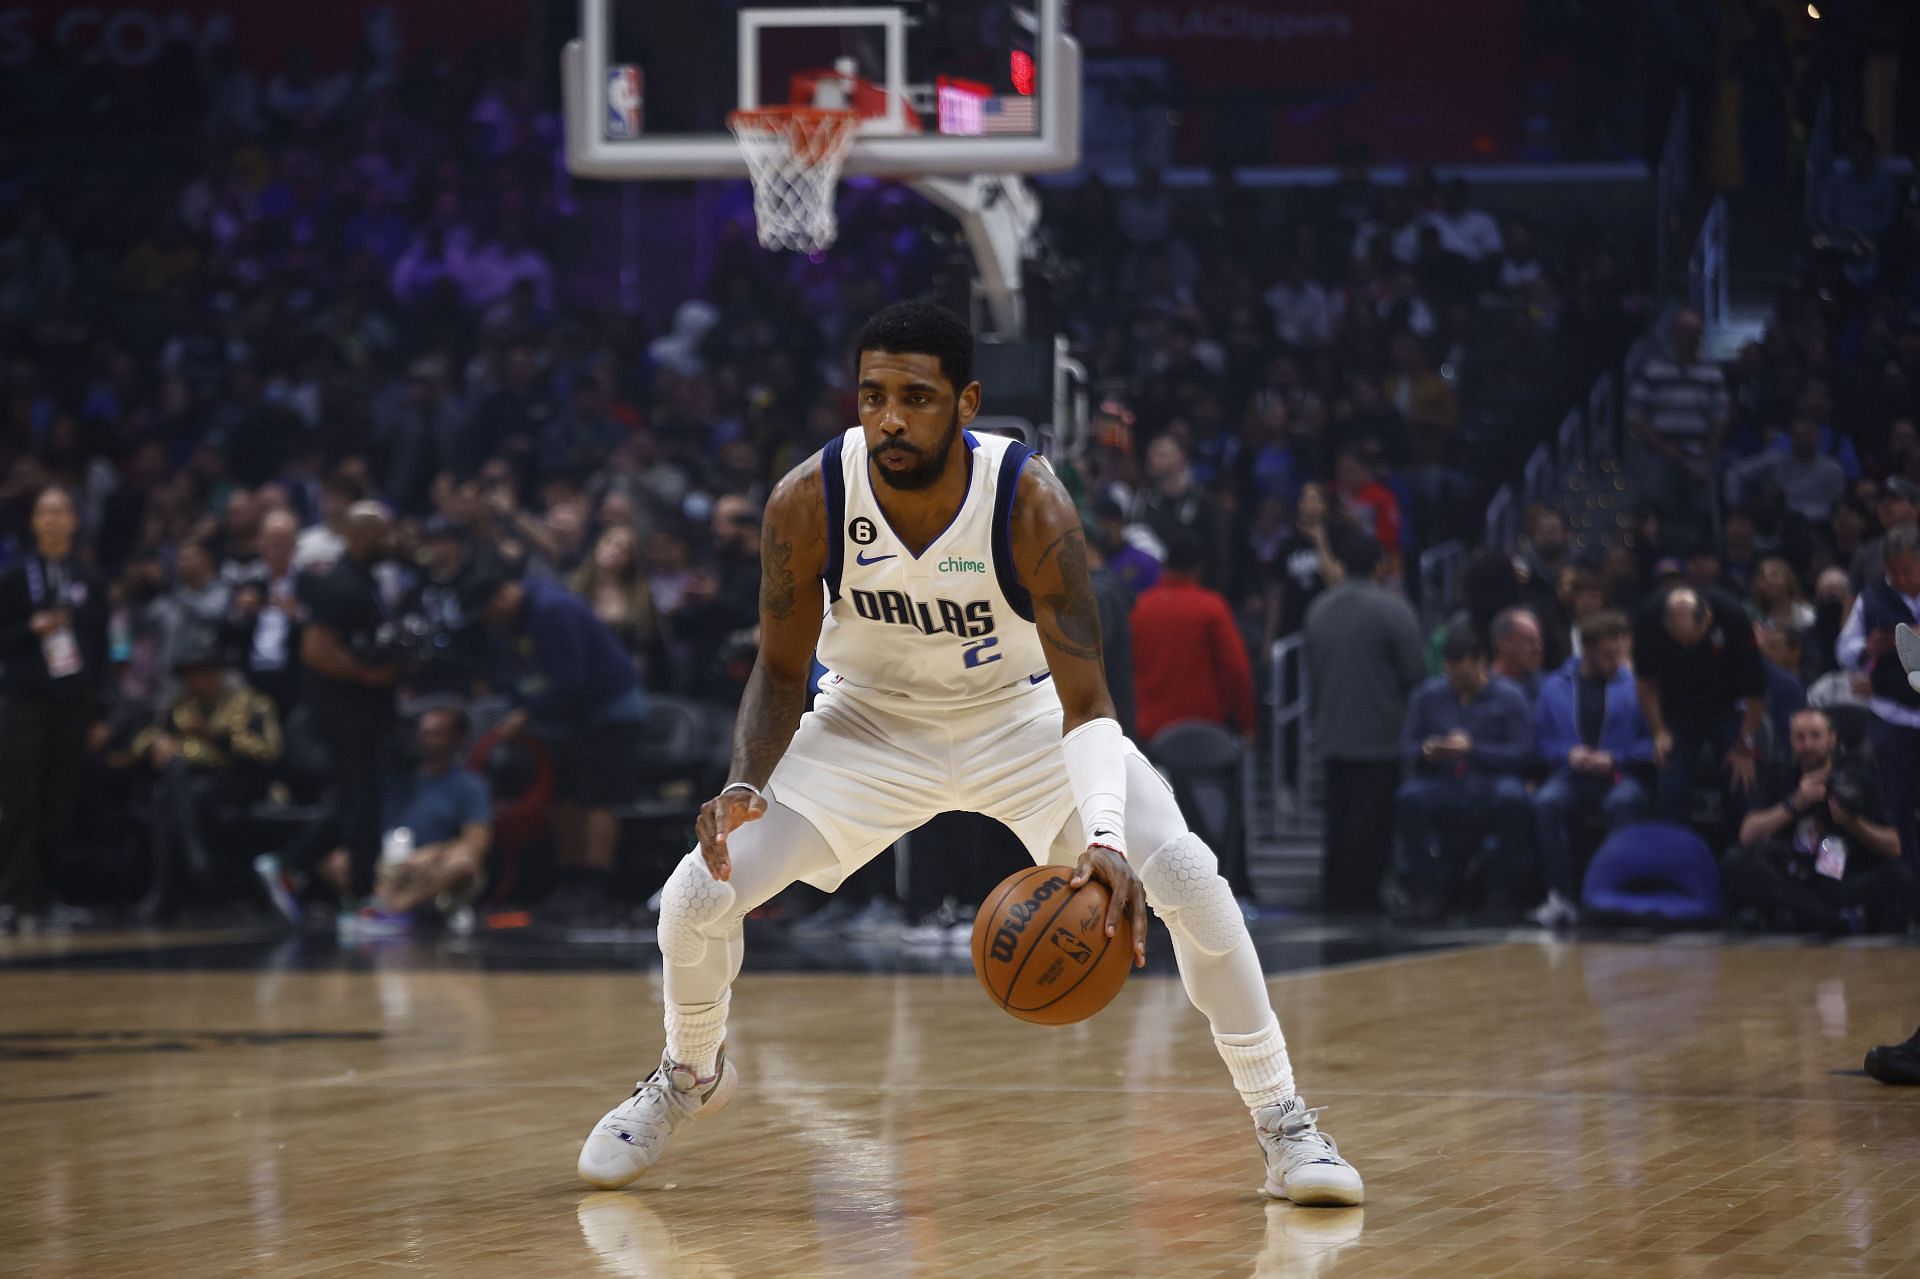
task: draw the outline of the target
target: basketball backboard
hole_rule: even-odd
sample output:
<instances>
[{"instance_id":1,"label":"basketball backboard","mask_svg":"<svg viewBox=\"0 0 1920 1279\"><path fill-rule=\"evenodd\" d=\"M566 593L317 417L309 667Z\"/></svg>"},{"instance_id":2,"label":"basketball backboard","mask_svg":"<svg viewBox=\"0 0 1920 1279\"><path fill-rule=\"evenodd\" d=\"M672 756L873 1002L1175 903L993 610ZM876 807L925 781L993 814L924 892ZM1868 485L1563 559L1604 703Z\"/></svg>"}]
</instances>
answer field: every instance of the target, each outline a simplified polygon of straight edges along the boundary
<instances>
[{"instance_id":1,"label":"basketball backboard","mask_svg":"<svg viewBox=\"0 0 1920 1279\"><path fill-rule=\"evenodd\" d=\"M745 177L748 168L726 124L729 111L767 105L852 106L864 117L843 172L905 178L979 174L1024 174L1072 168L1079 159L1081 75L1078 47L1063 29L1066 0L902 0L889 4L824 5L816 0L581 0L581 34L563 52L568 166L577 176L629 180Z\"/></svg>"}]
</instances>

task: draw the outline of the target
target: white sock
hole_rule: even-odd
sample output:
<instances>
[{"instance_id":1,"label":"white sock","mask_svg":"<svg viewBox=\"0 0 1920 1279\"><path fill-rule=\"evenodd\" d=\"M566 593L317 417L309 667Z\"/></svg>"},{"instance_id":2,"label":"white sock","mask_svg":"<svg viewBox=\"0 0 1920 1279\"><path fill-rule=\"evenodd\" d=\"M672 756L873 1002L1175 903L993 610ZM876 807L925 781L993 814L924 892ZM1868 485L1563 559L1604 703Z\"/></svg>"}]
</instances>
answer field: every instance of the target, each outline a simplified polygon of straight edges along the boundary
<instances>
[{"instance_id":1,"label":"white sock","mask_svg":"<svg viewBox=\"0 0 1920 1279\"><path fill-rule=\"evenodd\" d=\"M724 1040L730 997L730 991L717 1003L704 1008L685 1008L669 1003L665 1005L666 1045L668 1057L677 1065L691 1066L700 1080L711 1078L715 1072L718 1052Z\"/></svg>"},{"instance_id":2,"label":"white sock","mask_svg":"<svg viewBox=\"0 0 1920 1279\"><path fill-rule=\"evenodd\" d=\"M1283 1104L1295 1095L1293 1075L1283 1034L1276 1017L1263 1030L1250 1034L1214 1035L1215 1044L1232 1077L1234 1084L1250 1111Z\"/></svg>"}]
</instances>

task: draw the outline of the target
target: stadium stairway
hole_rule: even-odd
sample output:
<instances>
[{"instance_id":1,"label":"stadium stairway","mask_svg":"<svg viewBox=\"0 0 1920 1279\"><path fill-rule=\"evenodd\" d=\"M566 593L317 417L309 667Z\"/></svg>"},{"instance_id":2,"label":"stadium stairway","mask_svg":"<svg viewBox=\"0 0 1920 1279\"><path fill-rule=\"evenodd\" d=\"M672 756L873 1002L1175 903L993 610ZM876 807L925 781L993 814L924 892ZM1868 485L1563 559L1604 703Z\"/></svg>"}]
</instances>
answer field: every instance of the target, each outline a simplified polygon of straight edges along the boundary
<instances>
[{"instance_id":1,"label":"stadium stairway","mask_svg":"<svg viewBox=\"0 0 1920 1279\"><path fill-rule=\"evenodd\" d=\"M1320 905L1320 880L1324 849L1324 775L1317 757L1310 754L1303 766L1309 770L1304 790L1308 803L1299 812L1290 804L1291 795L1280 795L1263 782L1271 776L1270 756L1263 750L1258 775L1262 783L1252 788L1252 810L1249 815L1248 873L1260 906L1295 911L1312 911Z\"/></svg>"}]
</instances>

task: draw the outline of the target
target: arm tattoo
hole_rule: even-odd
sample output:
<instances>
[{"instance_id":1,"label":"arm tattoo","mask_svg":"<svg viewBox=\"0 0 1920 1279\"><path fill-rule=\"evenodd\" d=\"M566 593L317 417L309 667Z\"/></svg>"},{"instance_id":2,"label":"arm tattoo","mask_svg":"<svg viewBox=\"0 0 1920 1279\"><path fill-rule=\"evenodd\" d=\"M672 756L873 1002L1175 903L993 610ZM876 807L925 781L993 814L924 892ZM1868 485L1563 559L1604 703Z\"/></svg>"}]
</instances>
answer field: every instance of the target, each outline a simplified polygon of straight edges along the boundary
<instances>
[{"instance_id":1,"label":"arm tattoo","mask_svg":"<svg viewBox=\"0 0 1920 1279\"><path fill-rule=\"evenodd\" d=\"M820 561L826 540L825 521L815 513L824 512L823 482L817 467L783 481L769 501L763 537L760 600L763 620L761 660L757 660L744 690L734 733L730 779L763 787L791 741L805 710L808 662L798 662L798 674L780 674L795 664L783 658L770 667L765 660L769 645L792 648L790 632L804 628L810 619L797 617L802 583L796 578L796 542L802 573Z\"/></svg>"},{"instance_id":2,"label":"arm tattoo","mask_svg":"<svg viewBox=\"0 0 1920 1279\"><path fill-rule=\"evenodd\" d=\"M1060 591L1042 596L1044 604L1051 611L1058 648L1069 655L1096 662L1102 660L1102 644L1097 601L1090 582L1084 537L1080 529L1074 528L1063 534L1043 552L1038 564L1043 567L1057 553L1056 569L1060 579Z\"/></svg>"},{"instance_id":3,"label":"arm tattoo","mask_svg":"<svg viewBox=\"0 0 1920 1279\"><path fill-rule=\"evenodd\" d=\"M770 501L762 547L761 608L773 619L785 620L791 617L795 606L797 582L792 568L795 546L793 530L782 530ZM797 477L795 498L809 510L819 509L823 504L824 483L819 472L815 470ZM824 520L807 519L803 531L807 550L823 557L828 537Z\"/></svg>"},{"instance_id":4,"label":"arm tattoo","mask_svg":"<svg viewBox=\"0 0 1920 1279\"><path fill-rule=\"evenodd\" d=\"M729 778L763 787L788 746L805 709L806 691L804 680L783 682L770 675L764 666L757 662L746 685L736 725Z\"/></svg>"},{"instance_id":5,"label":"arm tattoo","mask_svg":"<svg viewBox=\"0 0 1920 1279\"><path fill-rule=\"evenodd\" d=\"M791 617L795 603L796 582L790 564L793 554L792 540L783 540L781 531L770 525L767 530L762 555L761 608L771 617L782 620Z\"/></svg>"}]
</instances>

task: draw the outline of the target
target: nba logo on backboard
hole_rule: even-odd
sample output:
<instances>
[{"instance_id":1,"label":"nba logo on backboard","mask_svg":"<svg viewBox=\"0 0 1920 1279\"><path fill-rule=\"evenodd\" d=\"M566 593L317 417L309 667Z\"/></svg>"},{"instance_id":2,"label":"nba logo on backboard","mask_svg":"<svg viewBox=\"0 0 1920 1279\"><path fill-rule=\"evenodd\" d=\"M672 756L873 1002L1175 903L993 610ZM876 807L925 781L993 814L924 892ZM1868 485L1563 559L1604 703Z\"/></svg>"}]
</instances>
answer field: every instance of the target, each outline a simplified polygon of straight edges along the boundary
<instances>
[{"instance_id":1,"label":"nba logo on backboard","mask_svg":"<svg viewBox=\"0 0 1920 1279\"><path fill-rule=\"evenodd\" d=\"M609 140L633 139L639 137L643 131L642 71L636 65L620 65L608 67L605 133Z\"/></svg>"}]
</instances>

